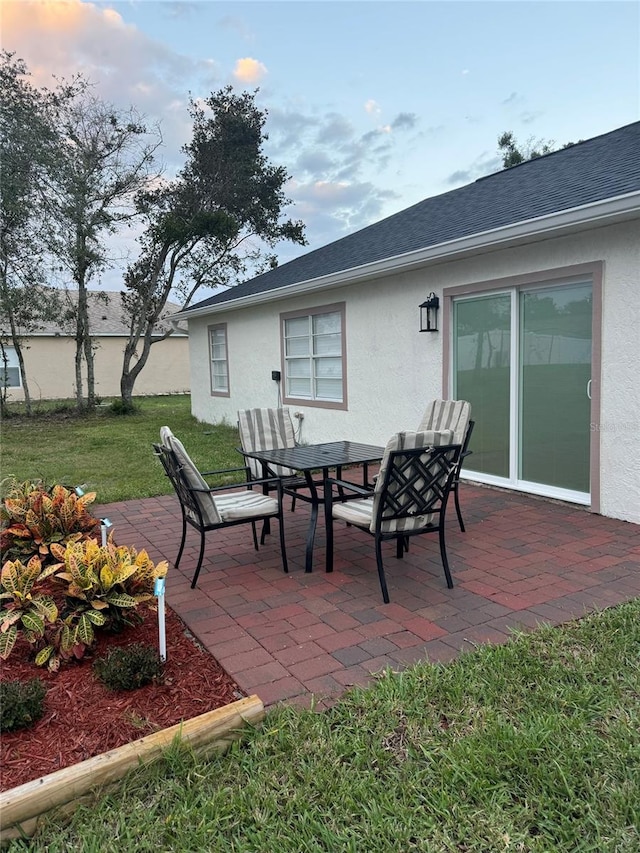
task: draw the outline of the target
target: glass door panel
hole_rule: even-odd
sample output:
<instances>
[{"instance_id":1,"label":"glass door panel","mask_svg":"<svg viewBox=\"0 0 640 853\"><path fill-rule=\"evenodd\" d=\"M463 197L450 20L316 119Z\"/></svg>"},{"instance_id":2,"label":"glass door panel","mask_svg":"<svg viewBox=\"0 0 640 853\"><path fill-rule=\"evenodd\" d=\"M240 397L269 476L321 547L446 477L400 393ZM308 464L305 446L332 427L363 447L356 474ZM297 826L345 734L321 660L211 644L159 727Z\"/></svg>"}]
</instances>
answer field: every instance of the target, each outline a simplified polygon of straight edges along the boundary
<instances>
[{"instance_id":1,"label":"glass door panel","mask_svg":"<svg viewBox=\"0 0 640 853\"><path fill-rule=\"evenodd\" d=\"M591 375L592 323L592 288L590 283L525 291L520 294L519 364L519 479L578 492L589 492L590 403L587 391Z\"/></svg>"},{"instance_id":2,"label":"glass door panel","mask_svg":"<svg viewBox=\"0 0 640 853\"><path fill-rule=\"evenodd\" d=\"M457 300L454 304L454 397L470 401L472 416L476 423L473 435L473 453L469 458L468 469L481 473L504 477L509 477L510 378L511 320L511 295L503 293L497 295Z\"/></svg>"}]
</instances>

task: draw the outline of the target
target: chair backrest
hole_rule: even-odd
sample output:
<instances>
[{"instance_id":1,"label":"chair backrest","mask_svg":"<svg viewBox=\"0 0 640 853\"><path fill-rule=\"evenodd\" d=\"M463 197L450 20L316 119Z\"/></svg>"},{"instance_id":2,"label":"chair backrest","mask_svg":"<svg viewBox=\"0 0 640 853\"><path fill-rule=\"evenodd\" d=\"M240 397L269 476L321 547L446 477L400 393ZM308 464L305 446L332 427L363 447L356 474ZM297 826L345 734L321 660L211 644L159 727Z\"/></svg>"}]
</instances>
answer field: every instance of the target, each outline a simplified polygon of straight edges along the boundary
<instances>
[{"instance_id":1,"label":"chair backrest","mask_svg":"<svg viewBox=\"0 0 640 853\"><path fill-rule=\"evenodd\" d=\"M238 410L238 427L242 449L246 451L258 451L295 447L295 433L289 408L259 408L242 410ZM263 471L261 463L247 456L247 461L253 478L258 479L262 477ZM276 476L290 476L295 473L291 469L280 466L270 466L270 472Z\"/></svg>"},{"instance_id":2,"label":"chair backrest","mask_svg":"<svg viewBox=\"0 0 640 853\"><path fill-rule=\"evenodd\" d=\"M189 456L180 440L175 437L169 427L163 426L160 431L161 444L154 447L183 507L189 518L197 524L218 524L222 522L212 495L208 491L208 485Z\"/></svg>"},{"instance_id":3,"label":"chair backrest","mask_svg":"<svg viewBox=\"0 0 640 853\"><path fill-rule=\"evenodd\" d=\"M436 399L428 406L418 427L418 431L452 429L454 433L454 443L463 445L471 413L471 407L469 402L461 400L448 400Z\"/></svg>"},{"instance_id":4,"label":"chair backrest","mask_svg":"<svg viewBox=\"0 0 640 853\"><path fill-rule=\"evenodd\" d=\"M419 531L433 524L437 514L444 510L462 446L454 442L453 430L435 430L396 433L387 443L375 486L370 531L386 533Z\"/></svg>"}]
</instances>

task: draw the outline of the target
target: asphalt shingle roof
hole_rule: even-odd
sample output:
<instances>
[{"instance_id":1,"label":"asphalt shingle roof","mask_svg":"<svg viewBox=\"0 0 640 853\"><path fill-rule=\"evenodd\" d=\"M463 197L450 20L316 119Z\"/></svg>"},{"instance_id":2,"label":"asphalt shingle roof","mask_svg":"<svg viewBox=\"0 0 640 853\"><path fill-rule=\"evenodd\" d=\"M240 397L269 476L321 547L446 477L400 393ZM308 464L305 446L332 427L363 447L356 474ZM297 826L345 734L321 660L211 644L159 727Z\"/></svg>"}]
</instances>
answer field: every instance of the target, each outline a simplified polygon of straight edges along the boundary
<instances>
[{"instance_id":1,"label":"asphalt shingle roof","mask_svg":"<svg viewBox=\"0 0 640 853\"><path fill-rule=\"evenodd\" d=\"M124 315L122 304L122 291L105 292L88 291L88 311L91 334L95 336L128 336L129 328ZM38 330L34 334L42 336L58 335L63 336L71 336L75 335L74 322L58 320L38 323ZM163 334L170 326L166 319L171 314L178 312L182 306L172 302L167 302L161 318L155 327L155 332L159 335ZM68 290L65 296L74 303L77 303L78 291Z\"/></svg>"},{"instance_id":2,"label":"asphalt shingle roof","mask_svg":"<svg viewBox=\"0 0 640 853\"><path fill-rule=\"evenodd\" d=\"M579 207L640 190L640 121L477 180L473 183L440 195L428 198L406 209L234 287L191 306L186 312L265 292L433 246L449 241Z\"/></svg>"}]
</instances>

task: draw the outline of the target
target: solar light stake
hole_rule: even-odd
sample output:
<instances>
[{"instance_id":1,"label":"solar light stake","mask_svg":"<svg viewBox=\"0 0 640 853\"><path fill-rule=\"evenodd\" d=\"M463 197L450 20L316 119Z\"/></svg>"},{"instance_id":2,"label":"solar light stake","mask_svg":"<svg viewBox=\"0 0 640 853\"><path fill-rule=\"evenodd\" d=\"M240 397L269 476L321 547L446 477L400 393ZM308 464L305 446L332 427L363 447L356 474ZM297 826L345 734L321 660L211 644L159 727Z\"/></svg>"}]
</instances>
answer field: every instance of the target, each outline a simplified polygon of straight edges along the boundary
<instances>
[{"instance_id":1,"label":"solar light stake","mask_svg":"<svg viewBox=\"0 0 640 853\"><path fill-rule=\"evenodd\" d=\"M101 541L102 547L105 547L107 543L107 532L108 528L113 527L112 522L107 518L103 518L105 519L101 519Z\"/></svg>"},{"instance_id":2,"label":"solar light stake","mask_svg":"<svg viewBox=\"0 0 640 853\"><path fill-rule=\"evenodd\" d=\"M159 652L160 660L164 663L166 660L166 640L165 617L165 577L155 579L154 590L154 594L158 600L158 620L159 642Z\"/></svg>"}]
</instances>

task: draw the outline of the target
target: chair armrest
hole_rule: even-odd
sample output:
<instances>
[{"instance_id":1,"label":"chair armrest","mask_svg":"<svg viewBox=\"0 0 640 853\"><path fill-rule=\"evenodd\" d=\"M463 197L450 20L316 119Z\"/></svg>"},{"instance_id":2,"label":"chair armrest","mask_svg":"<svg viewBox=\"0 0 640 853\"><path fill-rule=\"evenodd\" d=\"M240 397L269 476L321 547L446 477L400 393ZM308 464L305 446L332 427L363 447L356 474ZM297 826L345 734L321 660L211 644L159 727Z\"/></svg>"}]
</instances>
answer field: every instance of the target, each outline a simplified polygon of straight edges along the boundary
<instances>
[{"instance_id":1,"label":"chair armrest","mask_svg":"<svg viewBox=\"0 0 640 853\"><path fill-rule=\"evenodd\" d=\"M335 486L341 490L348 490L353 492L355 496L371 497L373 494L373 490L364 488L353 483L352 482L334 478L326 478L324 482L325 488L331 491L332 487Z\"/></svg>"},{"instance_id":2,"label":"chair armrest","mask_svg":"<svg viewBox=\"0 0 640 853\"><path fill-rule=\"evenodd\" d=\"M200 472L203 477L212 476L225 473L242 472L246 473L248 467L244 466L240 466L242 467L237 467L224 469L220 469L211 471L204 472Z\"/></svg>"},{"instance_id":3,"label":"chair armrest","mask_svg":"<svg viewBox=\"0 0 640 853\"><path fill-rule=\"evenodd\" d=\"M190 486L190 491L209 494L220 491L226 491L234 489L246 489L250 490L256 485L270 485L280 493L282 492L282 484L280 478L266 478L258 480L245 481L233 483L227 483L220 486L212 486L205 489ZM243 469L229 469L232 470L245 470Z\"/></svg>"}]
</instances>

